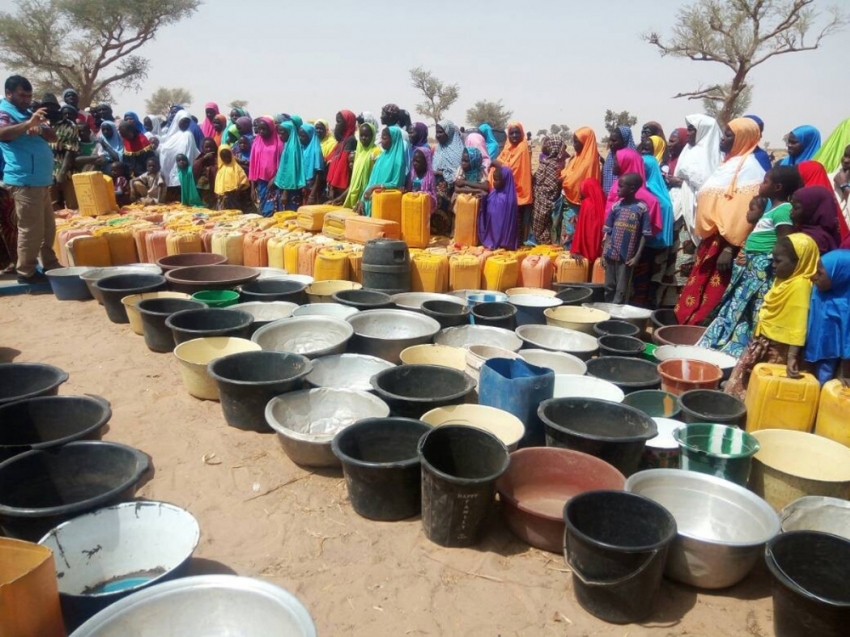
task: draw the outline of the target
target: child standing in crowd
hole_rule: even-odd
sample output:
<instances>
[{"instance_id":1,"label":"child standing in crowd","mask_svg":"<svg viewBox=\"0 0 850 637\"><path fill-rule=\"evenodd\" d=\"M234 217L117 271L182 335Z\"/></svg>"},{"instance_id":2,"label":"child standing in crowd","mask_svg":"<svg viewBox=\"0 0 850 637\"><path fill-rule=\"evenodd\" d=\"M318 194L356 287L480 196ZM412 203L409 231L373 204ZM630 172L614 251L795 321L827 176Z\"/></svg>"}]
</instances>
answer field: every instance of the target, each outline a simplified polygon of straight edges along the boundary
<instances>
[{"instance_id":1,"label":"child standing in crowd","mask_svg":"<svg viewBox=\"0 0 850 637\"><path fill-rule=\"evenodd\" d=\"M250 185L244 171L234 159L229 147L224 146L218 152L220 165L217 171L214 189L217 200L217 209L222 210L230 210L237 209L245 212L250 205Z\"/></svg>"},{"instance_id":2,"label":"child standing in crowd","mask_svg":"<svg viewBox=\"0 0 850 637\"><path fill-rule=\"evenodd\" d=\"M432 153L429 147L425 146L414 149L412 160L410 173L407 181L407 190L410 192L422 192L426 193L431 197L432 203L432 211L436 209L437 203L436 186L431 164Z\"/></svg>"},{"instance_id":3,"label":"child standing in crowd","mask_svg":"<svg viewBox=\"0 0 850 637\"><path fill-rule=\"evenodd\" d=\"M192 169L188 157L183 154L178 154L176 158L176 163L178 175L178 179L180 183L180 201L182 205L193 207L204 207L204 203L198 190L195 181Z\"/></svg>"},{"instance_id":4,"label":"child standing in crowd","mask_svg":"<svg viewBox=\"0 0 850 637\"><path fill-rule=\"evenodd\" d=\"M110 164L109 170L113 183L116 201L120 207L130 203L130 188L128 180L124 175L124 168L122 163L118 162L114 162Z\"/></svg>"},{"instance_id":5,"label":"child standing in crowd","mask_svg":"<svg viewBox=\"0 0 850 637\"><path fill-rule=\"evenodd\" d=\"M653 235L649 217L649 210L646 204L634 197L644 182L638 173L626 173L618 178L617 194L619 198L610 211L603 228L604 241L603 248L603 266L605 270L605 300L610 303L623 304L627 301L632 274L635 266L639 261L647 238Z\"/></svg>"},{"instance_id":6,"label":"child standing in crowd","mask_svg":"<svg viewBox=\"0 0 850 637\"><path fill-rule=\"evenodd\" d=\"M850 250L838 249L822 256L814 282L804 356L805 360L814 367L814 372L822 385L837 376L846 382L850 371Z\"/></svg>"},{"instance_id":7,"label":"child standing in crowd","mask_svg":"<svg viewBox=\"0 0 850 637\"><path fill-rule=\"evenodd\" d=\"M243 170L247 175L250 169L250 158L252 141L248 137L243 135L232 149L233 158L236 162Z\"/></svg>"},{"instance_id":8,"label":"child standing in crowd","mask_svg":"<svg viewBox=\"0 0 850 637\"><path fill-rule=\"evenodd\" d=\"M218 167L218 146L213 138L204 138L201 145L200 154L193 162L193 173L195 182L198 190L206 206L210 208L216 208L216 196L214 190L216 179L216 174Z\"/></svg>"},{"instance_id":9,"label":"child standing in crowd","mask_svg":"<svg viewBox=\"0 0 850 637\"><path fill-rule=\"evenodd\" d=\"M165 203L166 195L166 184L160 168L159 160L155 157L149 157L146 163L146 167L147 171L142 176L134 178L131 182L130 186L131 192L131 198L134 202L146 205L155 205Z\"/></svg>"}]
</instances>

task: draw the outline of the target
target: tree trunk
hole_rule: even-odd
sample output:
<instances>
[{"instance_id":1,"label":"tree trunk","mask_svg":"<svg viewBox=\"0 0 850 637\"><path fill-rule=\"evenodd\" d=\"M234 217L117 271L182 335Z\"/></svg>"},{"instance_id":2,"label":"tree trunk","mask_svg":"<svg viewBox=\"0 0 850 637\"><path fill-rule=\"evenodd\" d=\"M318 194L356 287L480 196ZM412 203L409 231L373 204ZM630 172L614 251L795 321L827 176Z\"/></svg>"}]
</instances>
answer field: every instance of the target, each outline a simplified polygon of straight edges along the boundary
<instances>
[{"instance_id":1,"label":"tree trunk","mask_svg":"<svg viewBox=\"0 0 850 637\"><path fill-rule=\"evenodd\" d=\"M736 109L737 102L746 87L745 81L748 69L743 68L739 68L730 86L729 92L724 101L718 118L720 127L724 128L733 117L732 117Z\"/></svg>"}]
</instances>

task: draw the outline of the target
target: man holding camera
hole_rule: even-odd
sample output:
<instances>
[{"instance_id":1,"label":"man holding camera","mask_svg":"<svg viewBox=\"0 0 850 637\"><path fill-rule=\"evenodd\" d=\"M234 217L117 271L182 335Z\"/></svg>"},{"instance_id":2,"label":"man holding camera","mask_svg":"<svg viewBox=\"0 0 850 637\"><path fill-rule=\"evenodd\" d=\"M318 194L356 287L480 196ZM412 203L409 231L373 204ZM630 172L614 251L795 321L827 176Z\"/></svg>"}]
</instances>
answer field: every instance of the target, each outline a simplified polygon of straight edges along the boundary
<instances>
[{"instance_id":1,"label":"man holding camera","mask_svg":"<svg viewBox=\"0 0 850 637\"><path fill-rule=\"evenodd\" d=\"M45 271L61 267L53 249L56 228L50 191L53 181L54 155L49 143L56 142L56 134L47 122L46 108L39 108L33 113L29 111L32 101L32 86L26 78L14 74L5 81L5 98L0 103L0 146L5 162L4 181L10 192L15 203L18 228L18 257L17 266L18 282L26 284L44 283L48 280L35 269L39 258Z\"/></svg>"}]
</instances>

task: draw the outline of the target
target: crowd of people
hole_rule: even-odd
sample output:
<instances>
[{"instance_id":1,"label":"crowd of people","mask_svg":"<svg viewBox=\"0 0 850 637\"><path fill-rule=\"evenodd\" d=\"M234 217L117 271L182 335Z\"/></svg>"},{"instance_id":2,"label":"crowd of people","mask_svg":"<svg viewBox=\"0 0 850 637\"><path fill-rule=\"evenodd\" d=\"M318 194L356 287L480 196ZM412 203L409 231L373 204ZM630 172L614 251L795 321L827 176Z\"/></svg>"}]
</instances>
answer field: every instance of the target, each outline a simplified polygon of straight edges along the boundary
<instances>
[{"instance_id":1,"label":"crowd of people","mask_svg":"<svg viewBox=\"0 0 850 637\"><path fill-rule=\"evenodd\" d=\"M17 206L17 233L30 236L21 255L18 241L17 273L26 281L35 275L35 255L47 269L56 265L46 246L30 239L51 227L44 210L75 206L71 175L78 171L101 170L111 176L119 203L161 204L179 202L187 206L240 210L268 216L306 204L330 203L370 216L373 195L382 188L427 193L432 201L431 224L433 234L451 236L456 198L463 193L479 198L478 239L487 249L516 249L522 245L559 244L576 258L604 265L607 300L653 308L673 305L680 323L709 326L700 345L728 353L743 361L729 387L745 388L747 370L762 359L787 363L789 373L797 374L801 360L815 364L821 380L836 375L839 360L850 359L847 286L850 273L850 119L841 124L822 146L820 132L810 125L799 126L787 134L787 155L776 162L760 145L764 122L751 114L722 125L705 114L690 115L668 137L659 122L646 122L636 137L628 125L612 130L602 151L592 127L579 127L568 140L557 134L541 138L535 169L531 139L519 122L510 122L503 135L484 121L467 130L448 120L440 121L431 143L427 126L393 103L383 106L378 120L370 111L339 110L331 122L284 113L254 118L242 107L223 114L216 103L207 103L200 118L175 104L164 117L127 112L118 118L107 103L81 111L77 92L68 88L60 101L50 93L31 105L32 86L17 75L6 82L6 98L0 105L0 143L6 163L6 186L0 202L0 231L9 259L16 247L11 239ZM28 201L9 174L9 162L20 164L22 139L30 145L32 135L50 144L50 170L35 181L50 188L49 203ZM39 214L25 214L33 206L45 209ZM39 217L35 234L28 227Z\"/></svg>"}]
</instances>

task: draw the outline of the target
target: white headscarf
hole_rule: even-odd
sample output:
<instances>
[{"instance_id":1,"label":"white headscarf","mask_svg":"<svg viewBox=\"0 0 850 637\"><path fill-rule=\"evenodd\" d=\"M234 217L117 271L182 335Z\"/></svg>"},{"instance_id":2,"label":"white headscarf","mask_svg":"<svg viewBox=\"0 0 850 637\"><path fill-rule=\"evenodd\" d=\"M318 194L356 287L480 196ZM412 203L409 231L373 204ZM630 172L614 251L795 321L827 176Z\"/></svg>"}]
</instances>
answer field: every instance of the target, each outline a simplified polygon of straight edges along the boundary
<instances>
[{"instance_id":1,"label":"white headscarf","mask_svg":"<svg viewBox=\"0 0 850 637\"><path fill-rule=\"evenodd\" d=\"M685 117L686 123L696 128L696 142L694 146L686 145L682 151L673 176L680 178L683 182L678 194L673 199L675 220L684 219L689 232L695 243L699 244L699 238L694 231L697 199L697 193L721 163L722 159L720 144L722 133L715 119L703 114L696 114Z\"/></svg>"},{"instance_id":2,"label":"white headscarf","mask_svg":"<svg viewBox=\"0 0 850 637\"><path fill-rule=\"evenodd\" d=\"M157 115L148 115L147 117L151 120L152 128L148 135L150 136L152 135L158 137L162 137L162 124L163 120L161 116Z\"/></svg>"},{"instance_id":3,"label":"white headscarf","mask_svg":"<svg viewBox=\"0 0 850 637\"><path fill-rule=\"evenodd\" d=\"M179 129L179 122L185 119L191 119L190 114L185 110L181 110L177 114L167 132L163 137L159 147L159 154L162 174L168 187L175 187L180 185L176 160L178 154L186 155L190 163L199 155L199 150L196 145L194 137L190 129L183 131Z\"/></svg>"}]
</instances>

